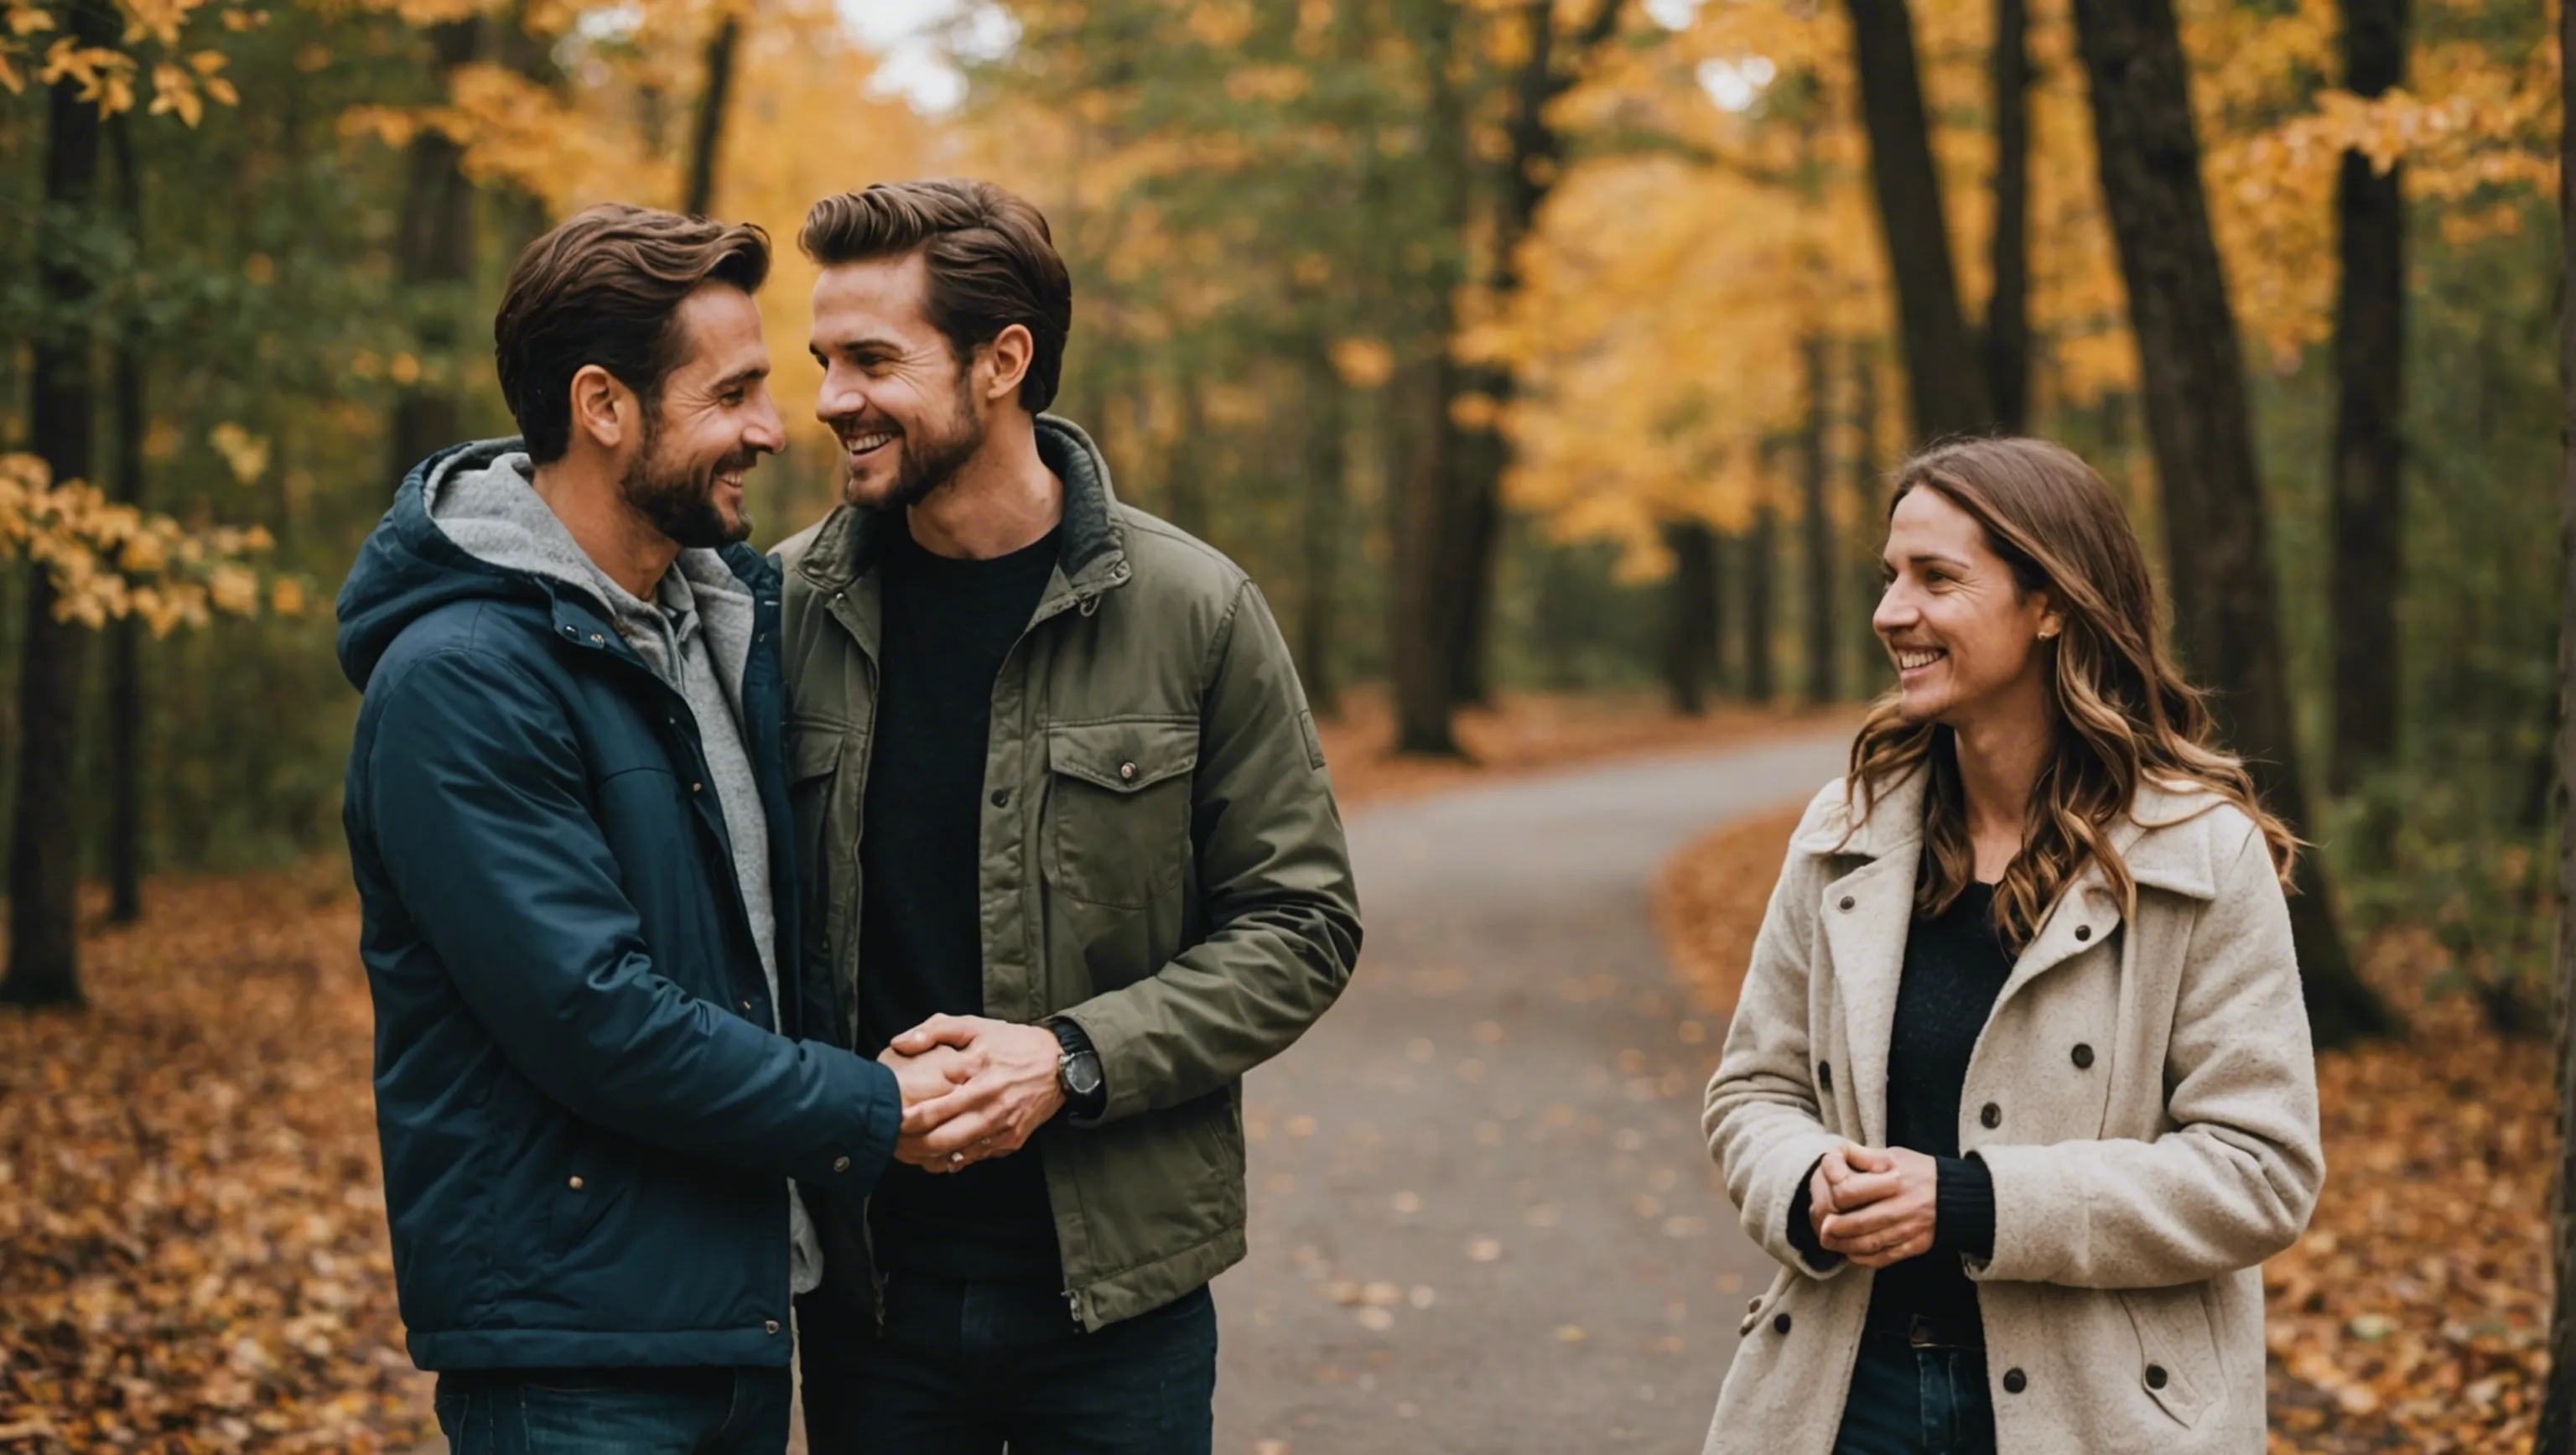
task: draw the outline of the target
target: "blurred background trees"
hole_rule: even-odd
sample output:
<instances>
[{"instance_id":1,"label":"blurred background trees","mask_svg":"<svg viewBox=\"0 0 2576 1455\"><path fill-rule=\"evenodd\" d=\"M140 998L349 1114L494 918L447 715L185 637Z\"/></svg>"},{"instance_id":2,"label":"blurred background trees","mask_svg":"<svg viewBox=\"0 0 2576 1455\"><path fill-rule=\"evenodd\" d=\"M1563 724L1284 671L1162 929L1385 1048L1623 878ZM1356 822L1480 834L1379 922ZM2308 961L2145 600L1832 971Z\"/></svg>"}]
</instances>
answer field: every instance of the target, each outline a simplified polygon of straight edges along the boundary
<instances>
[{"instance_id":1,"label":"blurred background trees","mask_svg":"<svg viewBox=\"0 0 2576 1455\"><path fill-rule=\"evenodd\" d=\"M2532 0L1383 0L911 0L943 87L875 85L886 4L819 0L5 0L1 13L0 445L165 519L199 553L174 574L91 533L92 580L209 588L254 525L274 544L227 592L258 620L172 634L55 620L64 581L4 493L0 541L23 578L0 603L0 786L15 824L10 994L45 1000L77 988L69 931L74 876L112 879L132 911L142 869L220 869L332 850L350 711L324 611L278 612L273 593L328 595L407 464L449 438L507 431L487 365L488 315L515 249L557 217L594 199L689 205L767 225L783 254L762 306L796 444L752 478L763 542L828 508L833 454L814 425L796 222L814 196L887 178L967 171L1019 188L1046 209L1078 284L1063 411L1103 441L1122 494L1229 551L1276 601L1316 699L1385 691L1408 752L1455 752L1454 713L1504 690L1660 689L1684 712L1718 697L1859 701L1885 682L1867 633L1884 470L1937 433L2014 427L2066 440L2124 490L2171 586L2178 642L2321 855L2301 923L2326 1035L2371 1029L2378 1011L2337 968L2343 937L2397 916L2439 927L2457 980L2507 1022L2539 1008L2554 716L2558 9Z\"/></svg>"}]
</instances>

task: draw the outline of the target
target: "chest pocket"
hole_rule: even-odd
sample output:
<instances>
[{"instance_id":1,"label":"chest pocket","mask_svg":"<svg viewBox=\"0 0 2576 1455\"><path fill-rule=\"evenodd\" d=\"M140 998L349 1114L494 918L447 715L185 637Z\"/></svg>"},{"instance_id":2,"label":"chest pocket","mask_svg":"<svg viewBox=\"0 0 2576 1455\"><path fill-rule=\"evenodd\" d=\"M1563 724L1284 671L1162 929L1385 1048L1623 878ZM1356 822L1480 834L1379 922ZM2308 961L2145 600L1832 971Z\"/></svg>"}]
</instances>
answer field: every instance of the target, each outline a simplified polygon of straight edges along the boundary
<instances>
[{"instance_id":1,"label":"chest pocket","mask_svg":"<svg viewBox=\"0 0 2576 1455\"><path fill-rule=\"evenodd\" d=\"M1191 776L1199 755L1196 720L1130 719L1114 721L1050 725L1046 732L1050 777L1044 865L1051 886L1066 896L1092 905L1137 909L1180 887L1190 848Z\"/></svg>"}]
</instances>

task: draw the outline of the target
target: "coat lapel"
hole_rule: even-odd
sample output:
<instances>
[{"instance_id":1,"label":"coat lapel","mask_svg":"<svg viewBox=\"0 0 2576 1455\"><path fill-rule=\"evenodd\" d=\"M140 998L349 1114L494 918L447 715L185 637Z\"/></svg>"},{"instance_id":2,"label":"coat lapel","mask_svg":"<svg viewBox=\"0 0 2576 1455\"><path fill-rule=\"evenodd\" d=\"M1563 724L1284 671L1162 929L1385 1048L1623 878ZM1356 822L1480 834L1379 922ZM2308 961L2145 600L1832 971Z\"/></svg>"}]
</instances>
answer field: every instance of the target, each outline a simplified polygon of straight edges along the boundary
<instances>
[{"instance_id":1,"label":"coat lapel","mask_svg":"<svg viewBox=\"0 0 2576 1455\"><path fill-rule=\"evenodd\" d=\"M1866 1145L1883 1145L1886 1134L1887 1073L1894 1018L1920 855L1903 851L1875 859L1827 887L1822 910L1837 992L1843 1009L1847 1061Z\"/></svg>"},{"instance_id":2,"label":"coat lapel","mask_svg":"<svg viewBox=\"0 0 2576 1455\"><path fill-rule=\"evenodd\" d=\"M1848 813L1831 814L1799 836L1794 846L1803 852L1864 862L1826 887L1819 910L1844 1022L1845 1058L1866 1144L1884 1144L1889 1050L1920 865L1925 774L1917 772L1879 792L1866 817L1853 823ZM2167 790L2148 783L2139 789L2130 815L2113 826L2110 836L2140 890L2158 889L2204 900L2214 895L2215 874L2203 813L2224 801L2202 789ZM2124 915L2098 866L2088 865L2054 905L2020 955L1995 1004L1997 1012L2028 984L2077 955L2110 942Z\"/></svg>"},{"instance_id":3,"label":"coat lapel","mask_svg":"<svg viewBox=\"0 0 2576 1455\"><path fill-rule=\"evenodd\" d=\"M1885 1135L1887 1074L1894 1015L1919 866L1924 775L1918 772L1878 792L1865 817L1853 822L1847 813L1831 815L1799 839L1797 847L1808 853L1867 861L1827 886L1818 908L1842 1013L1845 1045L1841 1047L1866 1144L1882 1145Z\"/></svg>"},{"instance_id":4,"label":"coat lapel","mask_svg":"<svg viewBox=\"0 0 2576 1455\"><path fill-rule=\"evenodd\" d=\"M2108 835L2139 891L2158 889L2205 901L2215 895L2215 874L2202 815L2224 801L2201 789L2167 790L2148 783L2137 792L2130 816L2116 823ZM2048 912L2031 941L2024 948L1996 1001L1997 1012L2030 982L2088 949L2107 944L2124 920L2123 906L2097 864L2088 863Z\"/></svg>"}]
</instances>

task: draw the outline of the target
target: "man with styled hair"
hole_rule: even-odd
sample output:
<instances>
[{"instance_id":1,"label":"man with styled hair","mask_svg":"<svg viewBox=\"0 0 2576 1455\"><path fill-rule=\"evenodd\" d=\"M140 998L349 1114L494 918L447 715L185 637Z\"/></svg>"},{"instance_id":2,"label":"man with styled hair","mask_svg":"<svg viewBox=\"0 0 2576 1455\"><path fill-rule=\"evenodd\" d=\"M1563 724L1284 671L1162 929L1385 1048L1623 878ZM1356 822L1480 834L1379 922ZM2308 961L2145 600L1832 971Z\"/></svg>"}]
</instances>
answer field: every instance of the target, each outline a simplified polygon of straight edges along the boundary
<instances>
[{"instance_id":1,"label":"man with styled hair","mask_svg":"<svg viewBox=\"0 0 2576 1455\"><path fill-rule=\"evenodd\" d=\"M955 1049L904 1060L902 1076L827 1042L831 987L809 980L799 934L784 752L777 569L745 545L744 475L783 442L754 295L769 267L760 231L628 206L586 210L526 248L494 323L499 383L523 437L455 445L413 468L361 553L338 600L341 664L363 693L343 808L377 1025L374 1088L401 1311L415 1363L439 1373L435 1412L455 1451L780 1454L790 1435L791 1297L820 1279L822 1249L794 1188L862 1198L894 1150L902 1102L930 1097L966 1075Z\"/></svg>"},{"instance_id":2,"label":"man with styled hair","mask_svg":"<svg viewBox=\"0 0 2576 1455\"><path fill-rule=\"evenodd\" d=\"M1217 1319L1205 1285L1246 1252L1241 1077L1300 1036L1344 988L1361 941L1351 868L1311 714L1269 607L1241 569L1208 546L1115 498L1106 461L1080 428L1051 414L1071 319L1071 283L1036 208L992 184L952 179L877 186L817 203L799 238L817 265L811 348L826 372L817 410L845 451L844 505L782 548L793 798L804 855L805 938L835 994L838 1033L860 1054L962 1055L970 1079L906 1113L897 1158L868 1200L841 1186L821 1193L829 1276L799 1303L808 1436L816 1455L1207 1455L1211 1442Z\"/></svg>"}]
</instances>

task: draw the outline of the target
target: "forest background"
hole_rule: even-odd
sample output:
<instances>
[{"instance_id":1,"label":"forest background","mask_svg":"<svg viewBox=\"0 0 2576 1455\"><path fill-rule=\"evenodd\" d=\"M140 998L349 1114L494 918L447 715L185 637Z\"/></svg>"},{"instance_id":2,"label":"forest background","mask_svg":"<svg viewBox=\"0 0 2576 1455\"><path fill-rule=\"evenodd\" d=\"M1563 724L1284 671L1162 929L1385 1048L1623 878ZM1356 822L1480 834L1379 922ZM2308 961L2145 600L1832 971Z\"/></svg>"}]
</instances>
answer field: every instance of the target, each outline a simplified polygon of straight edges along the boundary
<instances>
[{"instance_id":1,"label":"forest background","mask_svg":"<svg viewBox=\"0 0 2576 1455\"><path fill-rule=\"evenodd\" d=\"M782 246L763 304L792 446L750 481L764 545L829 507L834 461L802 347L808 269L787 243L814 197L884 179L962 173L1002 181L1045 209L1077 284L1062 411L1101 437L1123 495L1227 550L1274 598L1318 706L1383 698L1405 752L1455 753L1457 711L1509 691L1659 689L1675 703L1863 700L1886 680L1867 628L1887 468L1943 432L2022 429L2072 444L2123 491L2172 593L2175 637L2282 806L2318 844L2298 926L2320 1040L2341 1044L2403 1023L2350 950L2395 926L2431 946L2410 973L2511 1036L2548 1021L2559 598L2560 7L2531 0L904 0L748 0L0 0L0 562L0 820L10 827L8 1000L78 1000L82 881L106 880L111 918L143 916L147 874L284 866L338 851L338 792L355 701L333 662L328 599L406 467L444 442L508 431L488 368L490 308L516 249L579 205L617 198L760 222Z\"/></svg>"}]
</instances>

